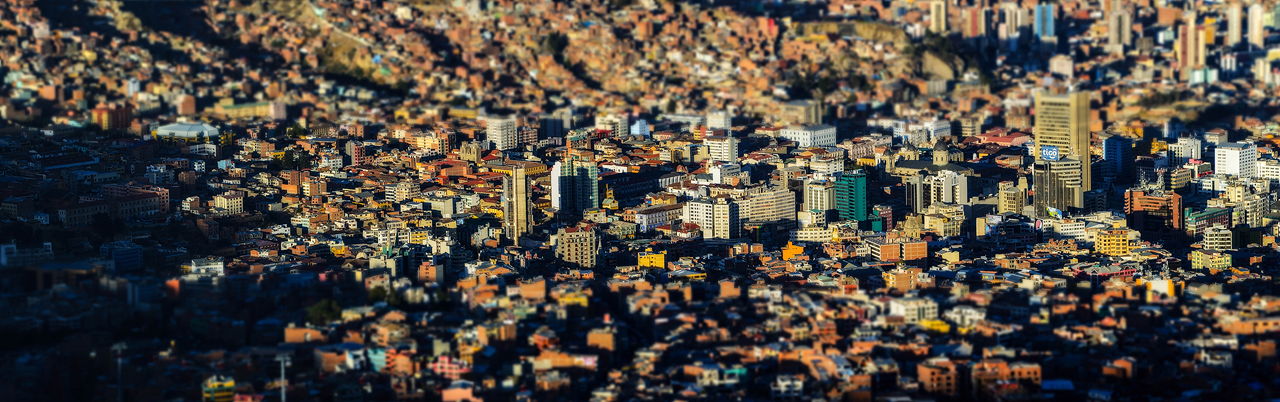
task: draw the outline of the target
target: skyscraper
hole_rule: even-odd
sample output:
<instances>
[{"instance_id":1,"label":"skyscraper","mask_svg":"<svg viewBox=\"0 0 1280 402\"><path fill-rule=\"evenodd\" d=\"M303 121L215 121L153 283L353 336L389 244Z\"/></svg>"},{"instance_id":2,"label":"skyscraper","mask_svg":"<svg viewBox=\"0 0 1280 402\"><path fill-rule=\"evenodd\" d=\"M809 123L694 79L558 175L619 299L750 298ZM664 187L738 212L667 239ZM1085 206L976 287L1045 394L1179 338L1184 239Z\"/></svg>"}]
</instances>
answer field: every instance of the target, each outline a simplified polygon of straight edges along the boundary
<instances>
[{"instance_id":1,"label":"skyscraper","mask_svg":"<svg viewBox=\"0 0 1280 402\"><path fill-rule=\"evenodd\" d=\"M805 190L803 202L803 210L808 211L815 211L825 212L836 209L836 190L832 183L824 181L809 181L805 186Z\"/></svg>"},{"instance_id":2,"label":"skyscraper","mask_svg":"<svg viewBox=\"0 0 1280 402\"><path fill-rule=\"evenodd\" d=\"M1147 186L1147 188L1135 188L1125 192L1125 211L1129 227L1140 232L1141 239L1156 242L1160 241L1169 242L1182 238L1185 234L1185 217L1182 211L1183 205L1181 196L1172 192L1166 192L1162 189L1154 186Z\"/></svg>"},{"instance_id":3,"label":"skyscraper","mask_svg":"<svg viewBox=\"0 0 1280 402\"><path fill-rule=\"evenodd\" d=\"M1225 45L1229 48L1233 47L1240 42L1242 37L1243 13L1243 9L1238 0L1233 0L1228 6L1226 16L1228 28L1227 32Z\"/></svg>"},{"instance_id":4,"label":"skyscraper","mask_svg":"<svg viewBox=\"0 0 1280 402\"><path fill-rule=\"evenodd\" d=\"M531 181L526 173L526 168L522 166L513 166L510 176L504 178L502 199L503 203L504 233L512 243L517 243L520 237L529 233L532 227Z\"/></svg>"},{"instance_id":5,"label":"skyscraper","mask_svg":"<svg viewBox=\"0 0 1280 402\"><path fill-rule=\"evenodd\" d=\"M999 183L998 202L997 213L1016 213L1021 214L1026 204L1026 192L1017 186L1016 183L1009 181Z\"/></svg>"},{"instance_id":6,"label":"skyscraper","mask_svg":"<svg viewBox=\"0 0 1280 402\"><path fill-rule=\"evenodd\" d=\"M861 170L843 172L836 183L836 205L839 220L852 220L861 221L867 219L868 214L867 189L867 173Z\"/></svg>"},{"instance_id":7,"label":"skyscraper","mask_svg":"<svg viewBox=\"0 0 1280 402\"><path fill-rule=\"evenodd\" d=\"M1265 49L1266 32L1263 21L1264 17L1264 11L1263 6L1259 3L1254 3L1249 7L1248 14L1248 22L1247 26L1249 43L1256 49Z\"/></svg>"},{"instance_id":8,"label":"skyscraper","mask_svg":"<svg viewBox=\"0 0 1280 402\"><path fill-rule=\"evenodd\" d=\"M945 35L948 31L947 19L948 9L947 4L945 0L938 0L930 3L930 23L929 28L931 32Z\"/></svg>"},{"instance_id":9,"label":"skyscraper","mask_svg":"<svg viewBox=\"0 0 1280 402\"><path fill-rule=\"evenodd\" d=\"M557 162L553 165L551 177L552 185L551 197L552 207L556 209L562 214L577 216L584 210L599 207L598 180L597 166L585 156L571 154L567 160Z\"/></svg>"},{"instance_id":10,"label":"skyscraper","mask_svg":"<svg viewBox=\"0 0 1280 402\"><path fill-rule=\"evenodd\" d=\"M1039 216L1049 215L1049 208L1059 211L1067 211L1071 209L1079 208L1084 205L1084 185L1083 172L1088 172L1080 159L1068 158L1059 160L1039 160L1034 163L1034 199L1035 213Z\"/></svg>"},{"instance_id":11,"label":"skyscraper","mask_svg":"<svg viewBox=\"0 0 1280 402\"><path fill-rule=\"evenodd\" d=\"M1105 134L1101 136L1103 147L1103 172L1104 180L1120 183L1128 182L1133 176L1133 165L1134 159L1133 140L1118 134Z\"/></svg>"},{"instance_id":12,"label":"skyscraper","mask_svg":"<svg viewBox=\"0 0 1280 402\"><path fill-rule=\"evenodd\" d=\"M1051 160L1072 157L1079 161L1086 161L1080 175L1083 192L1092 189L1091 172L1086 163L1090 160L1090 92L1075 92L1063 95L1050 95L1042 92L1036 95L1035 100L1034 146L1031 151L1036 161Z\"/></svg>"},{"instance_id":13,"label":"skyscraper","mask_svg":"<svg viewBox=\"0 0 1280 402\"><path fill-rule=\"evenodd\" d=\"M710 159L714 161L733 163L737 162L739 156L737 139L731 136L709 136L704 139L704 144L708 147Z\"/></svg>"},{"instance_id":14,"label":"skyscraper","mask_svg":"<svg viewBox=\"0 0 1280 402\"><path fill-rule=\"evenodd\" d=\"M1173 167L1179 167L1187 163L1193 159L1201 159L1203 146L1201 140L1191 137L1179 137L1176 143L1169 145L1169 150L1172 155Z\"/></svg>"},{"instance_id":15,"label":"skyscraper","mask_svg":"<svg viewBox=\"0 0 1280 402\"><path fill-rule=\"evenodd\" d=\"M700 227L704 238L731 239L740 237L742 223L740 213L740 203L727 196L709 198L702 198L686 202L682 218L684 222L696 224Z\"/></svg>"},{"instance_id":16,"label":"skyscraper","mask_svg":"<svg viewBox=\"0 0 1280 402\"><path fill-rule=\"evenodd\" d=\"M497 117L485 117L486 129L486 136L487 140L494 144L494 148L500 150L508 150L517 148L519 145L519 140L516 120L515 116Z\"/></svg>"},{"instance_id":17,"label":"skyscraper","mask_svg":"<svg viewBox=\"0 0 1280 402\"><path fill-rule=\"evenodd\" d=\"M1043 3L1035 6L1034 11L1034 32L1037 38L1044 38L1056 36L1056 32L1054 10L1054 5L1051 3Z\"/></svg>"},{"instance_id":18,"label":"skyscraper","mask_svg":"<svg viewBox=\"0 0 1280 402\"><path fill-rule=\"evenodd\" d=\"M1215 150L1214 159L1214 165L1215 173L1237 176L1243 178L1256 178L1258 174L1257 164L1258 160L1257 146L1251 142L1246 141L1241 143L1227 143L1219 145Z\"/></svg>"},{"instance_id":19,"label":"skyscraper","mask_svg":"<svg viewBox=\"0 0 1280 402\"><path fill-rule=\"evenodd\" d=\"M1111 48L1111 51L1117 53L1123 53L1124 49L1132 43L1132 15L1121 9L1108 14L1108 44Z\"/></svg>"}]
</instances>

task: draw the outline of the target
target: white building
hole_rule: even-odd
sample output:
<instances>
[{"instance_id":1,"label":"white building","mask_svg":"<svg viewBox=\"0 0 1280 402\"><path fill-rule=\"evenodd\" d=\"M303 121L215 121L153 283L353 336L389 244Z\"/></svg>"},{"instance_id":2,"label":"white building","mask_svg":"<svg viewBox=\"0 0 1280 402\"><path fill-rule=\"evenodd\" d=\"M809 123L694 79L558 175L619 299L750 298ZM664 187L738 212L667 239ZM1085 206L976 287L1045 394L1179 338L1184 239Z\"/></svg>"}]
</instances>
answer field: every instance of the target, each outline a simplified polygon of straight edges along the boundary
<instances>
[{"instance_id":1,"label":"white building","mask_svg":"<svg viewBox=\"0 0 1280 402\"><path fill-rule=\"evenodd\" d=\"M927 138L927 141L932 142L942 137L946 137L951 135L951 122L947 120L931 120L933 121L921 122L916 122L908 125L907 131L912 131L923 130Z\"/></svg>"},{"instance_id":2,"label":"white building","mask_svg":"<svg viewBox=\"0 0 1280 402\"><path fill-rule=\"evenodd\" d=\"M820 124L804 126L796 125L788 126L787 128L780 130L780 136L785 139L796 142L800 148L823 147L834 147L837 142L837 133L835 127L827 125Z\"/></svg>"},{"instance_id":3,"label":"white building","mask_svg":"<svg viewBox=\"0 0 1280 402\"><path fill-rule=\"evenodd\" d=\"M612 132L614 137L625 137L631 135L631 124L629 116L622 114L607 114L605 115L597 115L595 123L595 128L599 130L607 130ZM647 133L647 123L645 129Z\"/></svg>"},{"instance_id":4,"label":"white building","mask_svg":"<svg viewBox=\"0 0 1280 402\"><path fill-rule=\"evenodd\" d=\"M714 161L727 162L736 162L739 156L737 139L731 136L709 136L704 139L704 143L708 148L710 159Z\"/></svg>"},{"instance_id":5,"label":"white building","mask_svg":"<svg viewBox=\"0 0 1280 402\"><path fill-rule=\"evenodd\" d=\"M1175 144L1169 144L1169 149L1174 161L1174 166L1181 166L1193 159L1199 160L1202 159L1202 151L1203 147L1202 142L1198 139L1190 137L1180 137Z\"/></svg>"},{"instance_id":6,"label":"white building","mask_svg":"<svg viewBox=\"0 0 1280 402\"><path fill-rule=\"evenodd\" d=\"M649 125L645 119L639 119L631 125L630 130L630 135L643 137L647 138L650 137Z\"/></svg>"},{"instance_id":7,"label":"white building","mask_svg":"<svg viewBox=\"0 0 1280 402\"><path fill-rule=\"evenodd\" d=\"M740 236L741 226L740 207L737 201L727 197L717 197L715 198L702 198L686 202L683 214L683 222L688 223L693 223L700 226L704 238L732 239Z\"/></svg>"},{"instance_id":8,"label":"white building","mask_svg":"<svg viewBox=\"0 0 1280 402\"><path fill-rule=\"evenodd\" d=\"M1219 145L1215 151L1215 173L1247 178L1253 178L1258 177L1258 156L1256 144L1247 141L1240 143L1227 143Z\"/></svg>"},{"instance_id":9,"label":"white building","mask_svg":"<svg viewBox=\"0 0 1280 402\"><path fill-rule=\"evenodd\" d=\"M500 117L492 116L485 118L486 124L486 138L493 144L495 149L502 150L516 149L519 145L519 138L515 116Z\"/></svg>"},{"instance_id":10,"label":"white building","mask_svg":"<svg viewBox=\"0 0 1280 402\"><path fill-rule=\"evenodd\" d=\"M917 297L905 297L898 299L894 299L890 301L888 310L889 316L899 316L904 317L905 324L915 324L921 321L935 319L938 317L938 305L930 299Z\"/></svg>"},{"instance_id":11,"label":"white building","mask_svg":"<svg viewBox=\"0 0 1280 402\"><path fill-rule=\"evenodd\" d=\"M822 181L811 181L805 184L804 211L811 211L815 210L823 212L836 209L836 193L835 188L830 182Z\"/></svg>"},{"instance_id":12,"label":"white building","mask_svg":"<svg viewBox=\"0 0 1280 402\"><path fill-rule=\"evenodd\" d=\"M715 111L707 114L706 119L706 127L713 130L724 130L728 131L732 129L732 117L728 112L722 111Z\"/></svg>"}]
</instances>

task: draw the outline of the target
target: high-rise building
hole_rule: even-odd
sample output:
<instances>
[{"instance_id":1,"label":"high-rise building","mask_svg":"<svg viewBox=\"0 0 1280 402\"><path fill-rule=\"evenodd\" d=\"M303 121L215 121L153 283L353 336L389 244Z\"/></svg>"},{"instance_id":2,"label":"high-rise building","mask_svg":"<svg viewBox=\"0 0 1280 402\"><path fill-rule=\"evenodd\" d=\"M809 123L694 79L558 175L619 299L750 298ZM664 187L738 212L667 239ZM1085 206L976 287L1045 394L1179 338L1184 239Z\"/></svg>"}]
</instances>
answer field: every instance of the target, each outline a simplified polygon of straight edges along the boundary
<instances>
[{"instance_id":1,"label":"high-rise building","mask_svg":"<svg viewBox=\"0 0 1280 402\"><path fill-rule=\"evenodd\" d=\"M1131 180L1133 176L1133 164L1134 160L1133 139L1117 134L1102 134L1101 138L1103 147L1103 167L1102 172L1104 180L1117 183L1125 183Z\"/></svg>"},{"instance_id":2,"label":"high-rise building","mask_svg":"<svg viewBox=\"0 0 1280 402\"><path fill-rule=\"evenodd\" d=\"M613 136L618 137L623 137L630 136L631 123L628 115L622 114L605 114L596 116L596 123L595 128L598 130L606 130L611 131Z\"/></svg>"},{"instance_id":3,"label":"high-rise building","mask_svg":"<svg viewBox=\"0 0 1280 402\"><path fill-rule=\"evenodd\" d=\"M702 198L689 201L685 205L682 218L684 222L696 224L700 227L704 238L731 239L740 237L742 225L739 202L727 196Z\"/></svg>"},{"instance_id":4,"label":"high-rise building","mask_svg":"<svg viewBox=\"0 0 1280 402\"><path fill-rule=\"evenodd\" d=\"M784 103L781 107L781 113L784 120L793 125L811 125L822 124L822 104L815 100L795 100Z\"/></svg>"},{"instance_id":5,"label":"high-rise building","mask_svg":"<svg viewBox=\"0 0 1280 402\"><path fill-rule=\"evenodd\" d=\"M1090 161L1090 92L1075 92L1063 95L1052 95L1042 92L1035 96L1034 146L1031 151L1036 161L1051 161L1068 157L1072 157L1079 161ZM1084 162L1079 176L1083 192L1092 189L1091 170Z\"/></svg>"},{"instance_id":6,"label":"high-rise building","mask_svg":"<svg viewBox=\"0 0 1280 402\"><path fill-rule=\"evenodd\" d=\"M1054 3L1042 3L1035 6L1034 11L1034 32L1037 38L1046 38L1056 36L1055 15Z\"/></svg>"},{"instance_id":7,"label":"high-rise building","mask_svg":"<svg viewBox=\"0 0 1280 402\"><path fill-rule=\"evenodd\" d=\"M538 117L538 138L543 139L563 137L567 131L564 120L563 118L552 115L547 115L545 114Z\"/></svg>"},{"instance_id":8,"label":"high-rise building","mask_svg":"<svg viewBox=\"0 0 1280 402\"><path fill-rule=\"evenodd\" d=\"M708 147L710 159L713 161L732 163L736 163L739 155L738 150L738 143L737 139L731 136L709 136L704 139L704 144Z\"/></svg>"},{"instance_id":9,"label":"high-rise building","mask_svg":"<svg viewBox=\"0 0 1280 402\"><path fill-rule=\"evenodd\" d=\"M867 219L869 212L869 207L867 199L868 192L866 171L861 170L843 172L835 183L838 220L851 220L862 221Z\"/></svg>"},{"instance_id":10,"label":"high-rise building","mask_svg":"<svg viewBox=\"0 0 1280 402\"><path fill-rule=\"evenodd\" d=\"M495 116L485 117L486 131L486 137L493 145L495 149L502 150L516 149L519 145L519 136L517 128L516 116L509 116L501 117Z\"/></svg>"},{"instance_id":11,"label":"high-rise building","mask_svg":"<svg viewBox=\"0 0 1280 402\"><path fill-rule=\"evenodd\" d=\"M903 178L907 206L913 212L920 212L930 204L929 191L925 181L925 176L921 175L915 175Z\"/></svg>"},{"instance_id":12,"label":"high-rise building","mask_svg":"<svg viewBox=\"0 0 1280 402\"><path fill-rule=\"evenodd\" d=\"M1185 218L1183 212L1182 196L1157 188L1139 189L1126 190L1125 197L1125 212L1129 227L1140 232L1142 239L1147 241L1168 243L1180 239L1185 233Z\"/></svg>"},{"instance_id":13,"label":"high-rise building","mask_svg":"<svg viewBox=\"0 0 1280 402\"><path fill-rule=\"evenodd\" d=\"M1014 213L1021 214L1026 204L1026 192L1011 181L999 182L997 213Z\"/></svg>"},{"instance_id":14,"label":"high-rise building","mask_svg":"<svg viewBox=\"0 0 1280 402\"><path fill-rule=\"evenodd\" d=\"M1205 27L1198 24L1198 14L1194 11L1187 11L1184 15L1183 23L1179 28L1178 33L1177 54L1180 67L1187 68L1204 65L1206 44L1206 34Z\"/></svg>"},{"instance_id":15,"label":"high-rise building","mask_svg":"<svg viewBox=\"0 0 1280 402\"><path fill-rule=\"evenodd\" d=\"M592 268L597 265L600 246L600 239L593 226L579 227L560 228L556 233L555 252L557 258L569 265L581 268Z\"/></svg>"},{"instance_id":16,"label":"high-rise building","mask_svg":"<svg viewBox=\"0 0 1280 402\"><path fill-rule=\"evenodd\" d=\"M808 211L819 211L824 213L836 209L836 187L830 182L824 181L810 181L806 183L803 202L803 210Z\"/></svg>"},{"instance_id":17,"label":"high-rise building","mask_svg":"<svg viewBox=\"0 0 1280 402\"><path fill-rule=\"evenodd\" d=\"M906 202L913 212L922 213L929 207L935 204L968 204L969 197L968 177L952 171L943 170L931 175L915 175L904 178L903 182L906 189Z\"/></svg>"},{"instance_id":18,"label":"high-rise building","mask_svg":"<svg viewBox=\"0 0 1280 402\"><path fill-rule=\"evenodd\" d=\"M392 185L385 186L385 198L386 202L399 203L414 199L420 195L420 187L418 183L411 181L402 181Z\"/></svg>"},{"instance_id":19,"label":"high-rise building","mask_svg":"<svg viewBox=\"0 0 1280 402\"><path fill-rule=\"evenodd\" d=\"M1234 0L1228 5L1226 15L1228 29L1225 41L1225 45L1229 48L1233 47L1241 41L1242 36L1243 14L1243 8L1239 0Z\"/></svg>"},{"instance_id":20,"label":"high-rise building","mask_svg":"<svg viewBox=\"0 0 1280 402\"><path fill-rule=\"evenodd\" d=\"M1235 176L1243 178L1258 178L1257 164L1258 160L1258 151L1256 145L1248 141L1239 143L1227 143L1216 146L1214 157L1214 165L1215 173Z\"/></svg>"},{"instance_id":21,"label":"high-rise building","mask_svg":"<svg viewBox=\"0 0 1280 402\"><path fill-rule=\"evenodd\" d=\"M725 130L727 131L732 129L732 115L725 111L714 111L708 113L706 117L706 128L714 130Z\"/></svg>"},{"instance_id":22,"label":"high-rise building","mask_svg":"<svg viewBox=\"0 0 1280 402\"><path fill-rule=\"evenodd\" d=\"M1248 38L1250 45L1257 49L1265 49L1265 41L1267 33L1264 26L1264 16L1265 12L1263 7L1260 3L1256 2L1248 8L1248 22L1247 26L1248 32Z\"/></svg>"},{"instance_id":23,"label":"high-rise building","mask_svg":"<svg viewBox=\"0 0 1280 402\"><path fill-rule=\"evenodd\" d=\"M1129 239L1131 231L1126 228L1115 228L1100 231L1095 238L1095 251L1101 254L1113 256L1126 256L1130 254L1132 250L1132 244Z\"/></svg>"},{"instance_id":24,"label":"high-rise building","mask_svg":"<svg viewBox=\"0 0 1280 402\"><path fill-rule=\"evenodd\" d=\"M1121 10L1110 13L1108 17L1108 44L1112 49L1111 51L1117 53L1123 53L1123 50L1132 43L1132 15L1126 11Z\"/></svg>"},{"instance_id":25,"label":"high-rise building","mask_svg":"<svg viewBox=\"0 0 1280 402\"><path fill-rule=\"evenodd\" d=\"M784 186L766 186L760 191L750 194L747 198L739 200L742 218L744 222L771 223L778 229L783 230L794 228L797 219L795 193Z\"/></svg>"},{"instance_id":26,"label":"high-rise building","mask_svg":"<svg viewBox=\"0 0 1280 402\"><path fill-rule=\"evenodd\" d=\"M963 19L962 36L969 39L976 39L985 37L987 34L987 9L982 6L975 6L962 9Z\"/></svg>"},{"instance_id":27,"label":"high-rise building","mask_svg":"<svg viewBox=\"0 0 1280 402\"><path fill-rule=\"evenodd\" d=\"M925 184L928 189L929 205L941 203L954 204L969 204L969 198L968 177L964 176L952 171L944 170L925 178Z\"/></svg>"},{"instance_id":28,"label":"high-rise building","mask_svg":"<svg viewBox=\"0 0 1280 402\"><path fill-rule=\"evenodd\" d=\"M947 24L948 14L948 6L946 0L936 0L930 4L930 20L929 31L935 33L945 35L949 29Z\"/></svg>"},{"instance_id":29,"label":"high-rise building","mask_svg":"<svg viewBox=\"0 0 1280 402\"><path fill-rule=\"evenodd\" d=\"M532 229L532 214L531 181L527 174L526 168L522 166L513 166L510 176L504 178L502 199L503 203L504 233L512 243L518 243L519 238L529 233Z\"/></svg>"},{"instance_id":30,"label":"high-rise building","mask_svg":"<svg viewBox=\"0 0 1280 402\"><path fill-rule=\"evenodd\" d=\"M1034 163L1034 203L1036 216L1045 216L1050 215L1050 208L1059 211L1064 211L1084 207L1084 180L1081 175L1089 170L1083 168L1083 161L1073 158L1068 158L1055 161L1043 160Z\"/></svg>"},{"instance_id":31,"label":"high-rise building","mask_svg":"<svg viewBox=\"0 0 1280 402\"><path fill-rule=\"evenodd\" d=\"M1205 249L1218 251L1229 250L1233 248L1233 234L1230 228L1221 224L1215 224L1204 231L1202 243Z\"/></svg>"},{"instance_id":32,"label":"high-rise building","mask_svg":"<svg viewBox=\"0 0 1280 402\"><path fill-rule=\"evenodd\" d=\"M1173 160L1171 161L1175 167L1181 166L1192 160L1198 160L1202 158L1202 142L1198 139L1191 137L1180 137L1175 143L1169 145L1169 150Z\"/></svg>"},{"instance_id":33,"label":"high-rise building","mask_svg":"<svg viewBox=\"0 0 1280 402\"><path fill-rule=\"evenodd\" d=\"M629 135L638 136L647 138L651 135L649 126L648 122L644 119L639 119L631 124Z\"/></svg>"},{"instance_id":34,"label":"high-rise building","mask_svg":"<svg viewBox=\"0 0 1280 402\"><path fill-rule=\"evenodd\" d=\"M598 179L598 172L595 164L582 156L571 155L568 160L556 162L553 166L551 176L551 195L552 207L556 209L562 214L577 216L585 209L599 208Z\"/></svg>"}]
</instances>

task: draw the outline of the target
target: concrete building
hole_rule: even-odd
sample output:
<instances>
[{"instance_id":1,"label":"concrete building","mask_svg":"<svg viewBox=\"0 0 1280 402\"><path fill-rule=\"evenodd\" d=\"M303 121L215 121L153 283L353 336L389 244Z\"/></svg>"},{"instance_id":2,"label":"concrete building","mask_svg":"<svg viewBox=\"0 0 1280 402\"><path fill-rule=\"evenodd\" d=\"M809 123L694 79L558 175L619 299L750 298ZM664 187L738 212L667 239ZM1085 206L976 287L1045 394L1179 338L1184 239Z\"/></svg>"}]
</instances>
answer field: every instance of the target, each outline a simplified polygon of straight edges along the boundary
<instances>
[{"instance_id":1,"label":"concrete building","mask_svg":"<svg viewBox=\"0 0 1280 402\"><path fill-rule=\"evenodd\" d=\"M860 170L842 172L835 185L836 189L836 207L839 220L855 220L859 221L867 219L869 212L867 178L866 171Z\"/></svg>"},{"instance_id":2,"label":"concrete building","mask_svg":"<svg viewBox=\"0 0 1280 402\"><path fill-rule=\"evenodd\" d=\"M516 166L511 169L511 174L503 179L503 206L504 234L511 243L518 244L519 238L529 233L532 229L533 218L532 213L533 208L531 195L532 183L526 172L526 168L522 166Z\"/></svg>"},{"instance_id":3,"label":"concrete building","mask_svg":"<svg viewBox=\"0 0 1280 402\"><path fill-rule=\"evenodd\" d=\"M1083 207L1084 203L1084 180L1082 172L1088 172L1090 169L1083 169L1081 160L1075 159L1064 159L1055 161L1036 161L1034 167L1034 195L1035 215L1040 216L1046 216L1050 207L1059 211L1066 211Z\"/></svg>"},{"instance_id":4,"label":"concrete building","mask_svg":"<svg viewBox=\"0 0 1280 402\"><path fill-rule=\"evenodd\" d=\"M728 131L732 129L732 115L725 111L713 111L706 114L705 123L707 128L713 130L724 130Z\"/></svg>"},{"instance_id":5,"label":"concrete building","mask_svg":"<svg viewBox=\"0 0 1280 402\"><path fill-rule=\"evenodd\" d=\"M703 198L689 201L685 205L682 218L683 222L697 224L701 229L704 238L731 239L740 237L742 225L741 216L741 208L739 202L726 196Z\"/></svg>"},{"instance_id":6,"label":"concrete building","mask_svg":"<svg viewBox=\"0 0 1280 402\"><path fill-rule=\"evenodd\" d=\"M1090 142L1090 92L1078 92L1062 95L1051 95L1041 91L1035 97L1035 104L1034 147L1030 150L1036 161L1051 161L1072 157L1079 161L1091 161ZM1079 178L1082 192L1092 189L1091 170L1086 162L1076 165L1080 170Z\"/></svg>"},{"instance_id":7,"label":"concrete building","mask_svg":"<svg viewBox=\"0 0 1280 402\"><path fill-rule=\"evenodd\" d=\"M552 168L551 177L551 197L552 207L558 210L560 214L576 215L587 209L599 208L598 177L597 167L591 161L572 156L569 160L556 162Z\"/></svg>"},{"instance_id":8,"label":"concrete building","mask_svg":"<svg viewBox=\"0 0 1280 402\"><path fill-rule=\"evenodd\" d=\"M811 181L805 184L803 204L802 210L807 211L817 211L821 213L825 216L828 212L836 209L836 189L832 182L824 181Z\"/></svg>"},{"instance_id":9,"label":"concrete building","mask_svg":"<svg viewBox=\"0 0 1280 402\"><path fill-rule=\"evenodd\" d=\"M1104 181L1119 183L1126 183L1132 180L1134 168L1133 164L1134 160L1133 139L1116 134L1104 134L1099 136L1101 140L1103 149L1103 166L1102 173Z\"/></svg>"},{"instance_id":10,"label":"concrete building","mask_svg":"<svg viewBox=\"0 0 1280 402\"><path fill-rule=\"evenodd\" d=\"M1216 147L1214 158L1214 169L1216 174L1232 175L1243 178L1258 178L1258 152L1255 143L1247 142L1221 144Z\"/></svg>"},{"instance_id":11,"label":"concrete building","mask_svg":"<svg viewBox=\"0 0 1280 402\"><path fill-rule=\"evenodd\" d=\"M709 158L713 161L725 162L732 163L737 162L739 154L738 147L738 140L731 136L709 136L705 138L703 143L707 146L709 153Z\"/></svg>"},{"instance_id":12,"label":"concrete building","mask_svg":"<svg viewBox=\"0 0 1280 402\"><path fill-rule=\"evenodd\" d=\"M484 118L485 122L485 134L488 141L493 144L494 149L503 150L509 150L517 148L520 144L519 139L519 134L517 128L517 120L515 116L490 116Z\"/></svg>"},{"instance_id":13,"label":"concrete building","mask_svg":"<svg viewBox=\"0 0 1280 402\"><path fill-rule=\"evenodd\" d=\"M802 148L823 147L832 147L836 145L837 141L837 131L835 127L821 124L815 125L792 125L780 130L780 136L785 139L796 142L798 147Z\"/></svg>"},{"instance_id":14,"label":"concrete building","mask_svg":"<svg viewBox=\"0 0 1280 402\"><path fill-rule=\"evenodd\" d=\"M1021 214L1026 204L1026 192L1011 181L999 182L997 213L1016 213Z\"/></svg>"},{"instance_id":15,"label":"concrete building","mask_svg":"<svg viewBox=\"0 0 1280 402\"><path fill-rule=\"evenodd\" d=\"M597 265L600 245L599 237L593 227L570 227L558 229L556 236L555 251L556 257L565 263L578 268L593 268Z\"/></svg>"},{"instance_id":16,"label":"concrete building","mask_svg":"<svg viewBox=\"0 0 1280 402\"><path fill-rule=\"evenodd\" d=\"M898 299L893 299L888 305L888 316L899 316L903 317L906 324L915 324L921 321L936 319L938 316L938 305L932 300L927 298L913 297L906 297Z\"/></svg>"}]
</instances>

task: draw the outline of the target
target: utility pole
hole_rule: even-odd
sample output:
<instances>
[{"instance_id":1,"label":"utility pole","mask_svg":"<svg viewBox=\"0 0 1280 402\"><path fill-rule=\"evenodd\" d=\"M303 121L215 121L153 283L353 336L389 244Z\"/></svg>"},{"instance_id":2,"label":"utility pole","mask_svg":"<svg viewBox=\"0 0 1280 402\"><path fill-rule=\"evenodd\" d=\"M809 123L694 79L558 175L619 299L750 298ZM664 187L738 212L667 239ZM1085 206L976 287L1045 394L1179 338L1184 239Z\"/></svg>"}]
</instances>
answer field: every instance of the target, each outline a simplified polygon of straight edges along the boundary
<instances>
[{"instance_id":1,"label":"utility pole","mask_svg":"<svg viewBox=\"0 0 1280 402\"><path fill-rule=\"evenodd\" d=\"M127 349L127 344L124 342L114 344L111 348L112 351L116 352L117 358L117 369L118 393L117 402L124 402L123 393L123 386L122 367L124 360L123 352Z\"/></svg>"},{"instance_id":2,"label":"utility pole","mask_svg":"<svg viewBox=\"0 0 1280 402\"><path fill-rule=\"evenodd\" d=\"M281 354L274 359L280 363L280 384L281 402L287 402L286 367L287 365L291 364L291 357L286 354Z\"/></svg>"}]
</instances>

